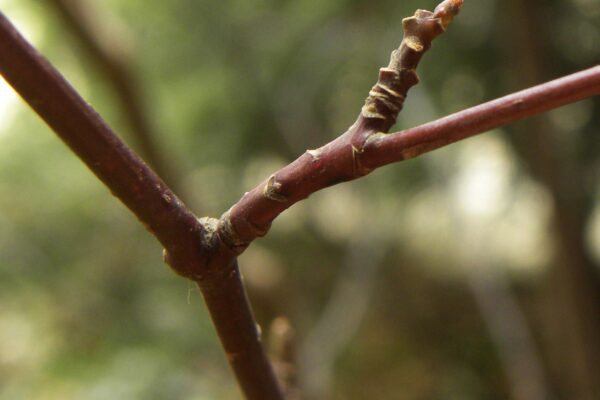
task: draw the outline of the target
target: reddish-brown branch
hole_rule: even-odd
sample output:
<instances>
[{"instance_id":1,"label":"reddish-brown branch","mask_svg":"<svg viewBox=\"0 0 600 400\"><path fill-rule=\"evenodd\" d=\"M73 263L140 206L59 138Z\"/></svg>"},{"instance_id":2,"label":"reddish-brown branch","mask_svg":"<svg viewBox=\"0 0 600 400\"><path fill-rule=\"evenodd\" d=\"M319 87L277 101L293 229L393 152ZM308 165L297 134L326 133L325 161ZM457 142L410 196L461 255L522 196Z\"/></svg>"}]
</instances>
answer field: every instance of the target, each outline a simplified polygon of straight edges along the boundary
<instances>
[{"instance_id":1,"label":"reddish-brown branch","mask_svg":"<svg viewBox=\"0 0 600 400\"><path fill-rule=\"evenodd\" d=\"M4 78L110 189L140 220L161 242L171 254L183 259L192 259L191 252L197 247L198 237L203 234L204 229L193 214L187 210L175 195L152 170L125 145L111 130L98 115L77 93L69 84L17 31L3 15L0 18L0 71Z\"/></svg>"},{"instance_id":2,"label":"reddish-brown branch","mask_svg":"<svg viewBox=\"0 0 600 400\"><path fill-rule=\"evenodd\" d=\"M365 148L365 162L369 168L376 168L391 163L415 157L424 153L463 139L507 124L531 116L580 100L600 94L600 65L583 71L500 98L411 129L387 135L375 135Z\"/></svg>"},{"instance_id":3,"label":"reddish-brown branch","mask_svg":"<svg viewBox=\"0 0 600 400\"><path fill-rule=\"evenodd\" d=\"M196 281L200 287L230 363L247 398L254 400L282 400L282 396L273 372L262 348L254 319L250 310L234 256L214 235L215 220L207 218L198 220L153 171L118 138L97 114L53 67L23 38L0 12L0 72L6 80L95 174L139 219L166 249L166 259L176 272Z\"/></svg>"},{"instance_id":4,"label":"reddish-brown branch","mask_svg":"<svg viewBox=\"0 0 600 400\"><path fill-rule=\"evenodd\" d=\"M295 161L269 177L266 181L250 192L245 194L240 201L221 217L219 225L219 236L223 242L235 252L242 252L252 240L267 233L273 219L287 208L318 190L368 174L372 169L366 162L365 147L371 137L382 132L387 132L395 122L405 100L408 90L419 81L416 69L423 55L431 46L432 41L446 30L448 25L458 13L463 3L463 0L445 0L433 11L417 10L413 16L403 19L404 37L398 49L392 52L388 67L380 69L378 81L369 93L358 119L350 129L337 139L317 150L309 150Z\"/></svg>"},{"instance_id":5,"label":"reddish-brown branch","mask_svg":"<svg viewBox=\"0 0 600 400\"><path fill-rule=\"evenodd\" d=\"M589 97L600 94L600 65L592 68L474 107L418 127L390 134L373 130L372 122L361 115L357 121L346 133L319 149L308 151L293 162L275 173L245 196L220 218L221 235L234 251L242 251L254 238L265 234L276 217L287 208L317 191L344 181L355 179L383 165L408 159L476 134ZM361 138L361 147L357 147L356 138Z\"/></svg>"}]
</instances>

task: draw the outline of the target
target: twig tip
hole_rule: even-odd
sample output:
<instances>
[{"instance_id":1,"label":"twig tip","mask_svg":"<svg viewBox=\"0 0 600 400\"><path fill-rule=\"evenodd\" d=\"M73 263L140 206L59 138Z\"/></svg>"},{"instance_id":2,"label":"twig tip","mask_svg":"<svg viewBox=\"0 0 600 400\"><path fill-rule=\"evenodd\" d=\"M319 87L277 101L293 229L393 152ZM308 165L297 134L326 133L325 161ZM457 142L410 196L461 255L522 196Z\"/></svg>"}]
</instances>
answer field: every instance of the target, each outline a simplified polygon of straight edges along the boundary
<instances>
[{"instance_id":1,"label":"twig tip","mask_svg":"<svg viewBox=\"0 0 600 400\"><path fill-rule=\"evenodd\" d=\"M434 11L434 17L440 18L442 24L445 29L450 23L453 19L459 12L464 3L464 0L445 0L437 6Z\"/></svg>"}]
</instances>

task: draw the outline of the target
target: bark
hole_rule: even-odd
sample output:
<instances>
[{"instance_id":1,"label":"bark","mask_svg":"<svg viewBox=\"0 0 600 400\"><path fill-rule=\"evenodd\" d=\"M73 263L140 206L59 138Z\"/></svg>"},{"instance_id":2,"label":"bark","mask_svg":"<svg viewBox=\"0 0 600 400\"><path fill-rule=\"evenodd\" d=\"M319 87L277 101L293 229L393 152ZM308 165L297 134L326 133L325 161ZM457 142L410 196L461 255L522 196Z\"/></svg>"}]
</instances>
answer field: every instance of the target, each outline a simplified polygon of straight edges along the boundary
<instances>
[{"instance_id":1,"label":"bark","mask_svg":"<svg viewBox=\"0 0 600 400\"><path fill-rule=\"evenodd\" d=\"M386 68L381 68L379 80L371 92L355 124L336 140L316 150L310 150L286 167L275 173L246 195L218 220L207 217L198 219L148 166L128 148L52 66L29 45L4 16L0 14L0 73L104 184L130 209L165 248L165 261L179 274L195 281L199 285L229 361L247 398L260 400L283 399L282 393L262 348L258 331L241 281L236 258L256 237L265 234L274 218L296 202L325 187L363 176L383 165L404 160L495 127L600 93L600 66L490 102L425 125L402 132L387 134L402 107L408 89L419 81L414 70L433 39L443 32L462 5L462 0L445 0L432 12L418 10L414 16L404 20L405 37Z\"/></svg>"},{"instance_id":2,"label":"bark","mask_svg":"<svg viewBox=\"0 0 600 400\"><path fill-rule=\"evenodd\" d=\"M517 135L514 142L534 178L547 189L553 201L552 231L555 256L546 279L546 286L540 295L545 314L543 332L554 378L564 396L571 398L590 399L600 397L600 382L597 377L600 364L600 278L598 268L586 247L585 233L586 225L592 210L593 194L585 192L583 178L586 167L582 158L569 155L557 139L561 135L545 117L536 117L515 128L526 135ZM558 59L559 55L552 52L542 40L546 27L543 22L542 11L547 5L535 0L509 0L506 8L517 28L510 31L513 36L510 51L517 54L512 67L520 73L510 77L513 84L528 84L549 75L549 66L540 60ZM531 15L541 15L535 19Z\"/></svg>"},{"instance_id":3,"label":"bark","mask_svg":"<svg viewBox=\"0 0 600 400\"><path fill-rule=\"evenodd\" d=\"M222 216L219 223L220 235L233 251L240 252L254 239L267 233L272 221L284 210L318 190L363 176L381 166L416 157L430 151L491 129L588 97L600 94L600 65L587 70L565 77L453 114L442 119L400 132L388 134L384 132L391 120L365 116L364 112L347 132L328 144L316 150L309 150L295 161L276 172L251 191L246 193L238 203Z\"/></svg>"}]
</instances>

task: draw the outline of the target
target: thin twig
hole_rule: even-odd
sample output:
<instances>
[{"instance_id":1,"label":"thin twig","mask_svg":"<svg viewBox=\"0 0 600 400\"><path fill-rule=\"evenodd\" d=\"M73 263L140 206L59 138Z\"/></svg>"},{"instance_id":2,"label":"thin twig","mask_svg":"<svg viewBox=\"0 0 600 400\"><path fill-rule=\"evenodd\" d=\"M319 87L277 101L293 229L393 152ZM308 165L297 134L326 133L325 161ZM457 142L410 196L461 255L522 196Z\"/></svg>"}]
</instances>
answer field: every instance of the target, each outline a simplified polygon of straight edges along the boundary
<instances>
[{"instance_id":1,"label":"thin twig","mask_svg":"<svg viewBox=\"0 0 600 400\"><path fill-rule=\"evenodd\" d=\"M9 83L93 172L139 219L166 249L166 260L176 272L198 282L230 363L247 398L251 400L283 400L281 392L261 344L259 334L249 306L234 255L214 235L215 220L208 218L200 220L186 207L154 172L117 137L94 110L86 103L68 83L18 32L0 12L0 72Z\"/></svg>"},{"instance_id":2,"label":"thin twig","mask_svg":"<svg viewBox=\"0 0 600 400\"><path fill-rule=\"evenodd\" d=\"M273 174L256 188L249 192L222 217L220 223L222 233L234 251L241 251L256 237L266 234L273 220L282 212L295 203L324 188L362 176L377 168L388 164L413 158L438 148L524 118L545 112L582 99L600 94L600 65L589 69L509 95L405 131L388 134L373 129L366 124L362 116L345 134L317 150L309 150L295 161ZM357 148L357 137L361 139Z\"/></svg>"},{"instance_id":3,"label":"thin twig","mask_svg":"<svg viewBox=\"0 0 600 400\"><path fill-rule=\"evenodd\" d=\"M240 201L221 217L218 230L221 238L233 251L242 253L252 240L267 233L273 220L283 211L316 191L344 181L352 180L365 175L374 170L368 164L367 146L372 138L389 131L403 106L408 90L419 81L416 69L423 55L431 46L432 41L446 30L448 25L458 13L463 3L463 0L445 0L433 11L417 10L414 16L403 19L404 37L399 48L392 53L389 65L385 68L381 68L377 84L372 88L357 120L345 133L332 142L316 150L309 150L295 161L273 174L259 186L244 195Z\"/></svg>"},{"instance_id":4,"label":"thin twig","mask_svg":"<svg viewBox=\"0 0 600 400\"><path fill-rule=\"evenodd\" d=\"M458 141L530 116L536 115L567 104L600 94L600 65L583 71L566 76L465 110L417 127L385 136L377 135L367 146L365 152L369 154L367 163L370 167L375 168L391 163L416 157L425 153Z\"/></svg>"}]
</instances>

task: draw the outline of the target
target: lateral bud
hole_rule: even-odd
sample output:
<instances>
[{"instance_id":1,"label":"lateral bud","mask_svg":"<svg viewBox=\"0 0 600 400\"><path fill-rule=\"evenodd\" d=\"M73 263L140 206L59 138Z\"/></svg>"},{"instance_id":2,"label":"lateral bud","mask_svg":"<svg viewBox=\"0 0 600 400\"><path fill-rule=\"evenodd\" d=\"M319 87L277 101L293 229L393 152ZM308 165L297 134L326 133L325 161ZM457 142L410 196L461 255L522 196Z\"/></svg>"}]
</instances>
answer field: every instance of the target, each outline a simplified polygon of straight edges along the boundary
<instances>
[{"instance_id":1,"label":"lateral bud","mask_svg":"<svg viewBox=\"0 0 600 400\"><path fill-rule=\"evenodd\" d=\"M263 195L268 198L272 200L277 202L284 203L288 200L287 196L281 193L281 189L282 187L281 183L276 181L276 177L274 174L269 177L263 189Z\"/></svg>"}]
</instances>

